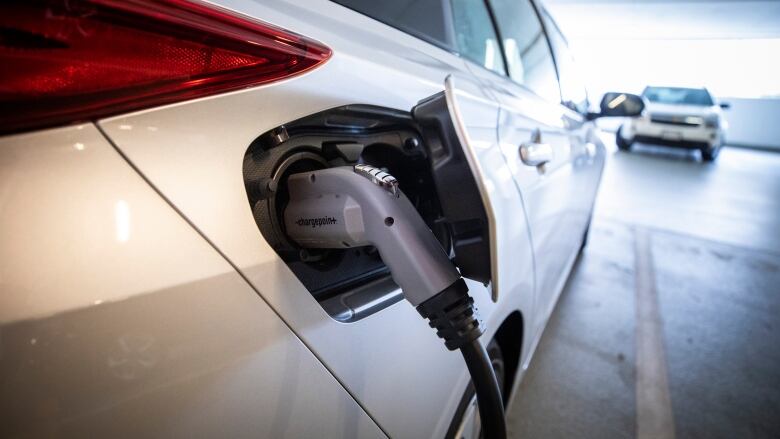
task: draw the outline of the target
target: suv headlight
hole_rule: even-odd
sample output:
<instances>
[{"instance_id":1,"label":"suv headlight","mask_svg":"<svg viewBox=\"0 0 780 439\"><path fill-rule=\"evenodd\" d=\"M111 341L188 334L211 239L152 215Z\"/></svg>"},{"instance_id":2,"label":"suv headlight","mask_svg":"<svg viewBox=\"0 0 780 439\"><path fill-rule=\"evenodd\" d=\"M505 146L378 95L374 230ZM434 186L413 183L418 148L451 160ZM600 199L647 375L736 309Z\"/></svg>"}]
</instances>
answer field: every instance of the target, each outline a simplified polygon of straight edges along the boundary
<instances>
[{"instance_id":1,"label":"suv headlight","mask_svg":"<svg viewBox=\"0 0 780 439\"><path fill-rule=\"evenodd\" d=\"M716 115L710 115L712 116L707 116L704 121L705 125L705 127L710 128L718 128L720 125L720 118Z\"/></svg>"}]
</instances>

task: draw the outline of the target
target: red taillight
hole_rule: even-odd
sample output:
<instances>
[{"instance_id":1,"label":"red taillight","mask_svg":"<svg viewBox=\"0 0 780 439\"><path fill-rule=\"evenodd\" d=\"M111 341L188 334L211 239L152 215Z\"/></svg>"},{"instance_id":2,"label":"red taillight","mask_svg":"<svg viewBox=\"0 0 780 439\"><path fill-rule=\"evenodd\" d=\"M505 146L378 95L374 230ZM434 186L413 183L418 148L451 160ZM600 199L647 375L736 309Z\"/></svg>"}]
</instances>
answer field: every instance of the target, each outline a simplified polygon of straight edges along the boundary
<instances>
[{"instance_id":1,"label":"red taillight","mask_svg":"<svg viewBox=\"0 0 780 439\"><path fill-rule=\"evenodd\" d=\"M6 1L0 7L0 132L8 132L85 120L280 80L303 72L327 60L332 52L324 45L295 34L202 3L182 0L108 0Z\"/></svg>"}]
</instances>

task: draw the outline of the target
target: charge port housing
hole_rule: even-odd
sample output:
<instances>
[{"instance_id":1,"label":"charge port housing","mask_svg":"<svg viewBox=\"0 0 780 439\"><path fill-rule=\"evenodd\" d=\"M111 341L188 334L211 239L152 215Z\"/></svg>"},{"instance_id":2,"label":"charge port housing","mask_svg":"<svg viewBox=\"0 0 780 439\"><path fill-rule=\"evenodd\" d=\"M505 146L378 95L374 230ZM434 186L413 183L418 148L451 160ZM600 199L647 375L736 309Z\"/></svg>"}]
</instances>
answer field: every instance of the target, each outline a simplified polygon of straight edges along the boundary
<instances>
[{"instance_id":1,"label":"charge port housing","mask_svg":"<svg viewBox=\"0 0 780 439\"><path fill-rule=\"evenodd\" d=\"M289 268L331 317L342 322L353 322L372 314L402 299L402 295L375 248L370 247L320 250L301 249L287 239L281 218L288 199L285 180L294 173L337 166L366 164L386 170L398 180L400 188L410 200L446 250L451 253L450 227L443 217L431 171L429 153L410 113L367 105L350 105L331 109L285 124L263 134L251 143L244 157L243 174L249 203L260 232Z\"/></svg>"}]
</instances>

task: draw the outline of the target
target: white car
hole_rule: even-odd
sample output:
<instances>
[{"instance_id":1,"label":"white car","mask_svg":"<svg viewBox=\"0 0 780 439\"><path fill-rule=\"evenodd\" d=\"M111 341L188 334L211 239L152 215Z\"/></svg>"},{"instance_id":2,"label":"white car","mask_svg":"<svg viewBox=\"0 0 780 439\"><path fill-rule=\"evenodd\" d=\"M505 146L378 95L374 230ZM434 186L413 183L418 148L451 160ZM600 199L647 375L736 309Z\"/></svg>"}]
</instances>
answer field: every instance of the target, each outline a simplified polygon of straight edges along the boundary
<instances>
[{"instance_id":1,"label":"white car","mask_svg":"<svg viewBox=\"0 0 780 439\"><path fill-rule=\"evenodd\" d=\"M647 101L646 112L642 117L631 119L620 127L616 136L616 143L621 150L629 150L634 142L645 143L700 150L704 161L714 161L725 142L728 125L721 112L730 106L726 103L718 104L706 88L659 87L651 86L645 88L642 95Z\"/></svg>"},{"instance_id":2,"label":"white car","mask_svg":"<svg viewBox=\"0 0 780 439\"><path fill-rule=\"evenodd\" d=\"M376 184L398 180L393 200L410 200L415 215L464 277L486 327L479 341L486 347L505 402L521 379L586 236L606 153L592 120L600 116L632 116L643 110L639 96L612 93L597 114L587 113L588 99L560 32L542 7L526 0L382 2L364 0L218 1L152 0L63 0L44 2L10 1L0 6L3 39L0 80L0 388L2 436L136 437L401 438L476 437L479 431L476 403L463 357L447 349L398 288L404 275L389 270L374 247L305 248L290 236L282 218L292 193L287 180L337 168L386 172ZM299 218L299 226L315 228L337 222L332 217ZM414 249L412 240L393 244Z\"/></svg>"}]
</instances>

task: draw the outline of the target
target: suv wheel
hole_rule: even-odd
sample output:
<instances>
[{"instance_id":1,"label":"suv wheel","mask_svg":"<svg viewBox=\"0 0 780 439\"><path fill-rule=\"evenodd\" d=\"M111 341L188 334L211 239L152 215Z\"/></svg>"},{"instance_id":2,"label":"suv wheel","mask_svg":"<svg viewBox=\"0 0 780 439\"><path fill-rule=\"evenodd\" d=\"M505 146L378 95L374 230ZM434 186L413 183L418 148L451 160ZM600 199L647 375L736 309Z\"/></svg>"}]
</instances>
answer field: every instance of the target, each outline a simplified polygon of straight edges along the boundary
<instances>
[{"instance_id":1,"label":"suv wheel","mask_svg":"<svg viewBox=\"0 0 780 439\"><path fill-rule=\"evenodd\" d=\"M625 140L622 136L622 124L617 131L616 134L616 142L618 149L622 151L626 151L630 150L632 142Z\"/></svg>"},{"instance_id":2,"label":"suv wheel","mask_svg":"<svg viewBox=\"0 0 780 439\"><path fill-rule=\"evenodd\" d=\"M462 398L446 436L447 439L478 439L482 437L482 431L475 390L472 383L470 382ZM505 373L505 366L503 356L500 347L496 341L492 340L486 348L487 352L492 364L499 386L503 393L504 389Z\"/></svg>"},{"instance_id":3,"label":"suv wheel","mask_svg":"<svg viewBox=\"0 0 780 439\"><path fill-rule=\"evenodd\" d=\"M701 151L702 158L704 162L714 162L717 157L721 148L720 144L709 148L703 148Z\"/></svg>"}]
</instances>

